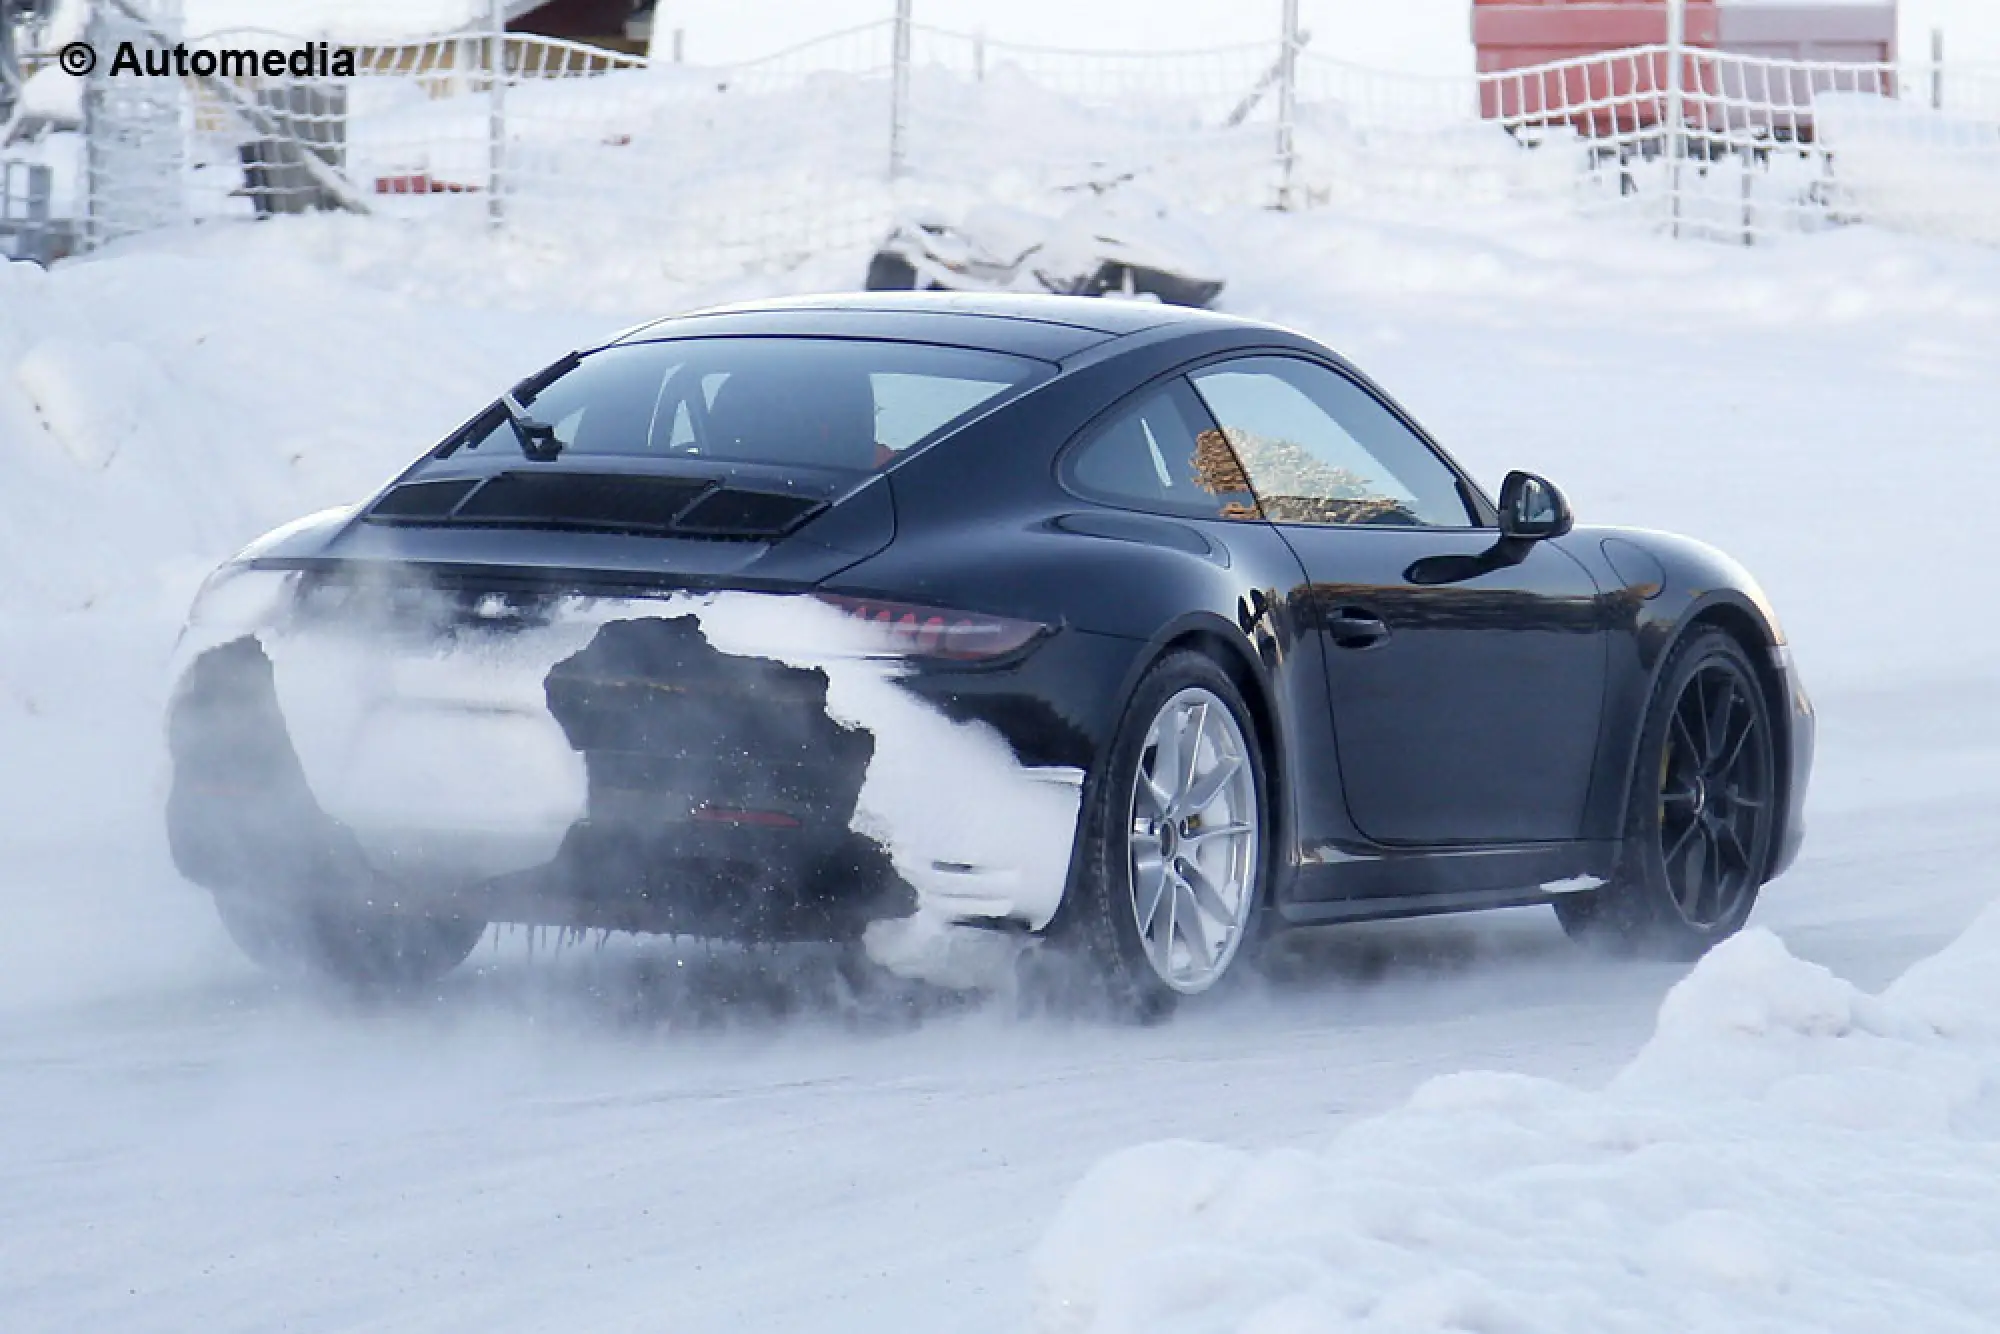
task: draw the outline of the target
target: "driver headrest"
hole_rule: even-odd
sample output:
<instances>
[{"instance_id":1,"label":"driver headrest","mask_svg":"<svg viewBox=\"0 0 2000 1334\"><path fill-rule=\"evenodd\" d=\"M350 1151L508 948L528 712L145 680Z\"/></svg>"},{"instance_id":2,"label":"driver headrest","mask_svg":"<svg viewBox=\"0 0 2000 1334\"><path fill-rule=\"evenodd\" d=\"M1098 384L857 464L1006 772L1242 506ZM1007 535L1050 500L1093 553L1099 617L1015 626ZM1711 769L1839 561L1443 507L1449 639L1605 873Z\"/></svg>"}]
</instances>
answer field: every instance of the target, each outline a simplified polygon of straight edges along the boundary
<instances>
[{"instance_id":1,"label":"driver headrest","mask_svg":"<svg viewBox=\"0 0 2000 1334\"><path fill-rule=\"evenodd\" d=\"M718 389L708 414L711 451L720 456L775 463L792 463L869 470L876 465L876 406L871 380L863 367L804 370L794 366L779 372L751 368L733 371Z\"/></svg>"}]
</instances>

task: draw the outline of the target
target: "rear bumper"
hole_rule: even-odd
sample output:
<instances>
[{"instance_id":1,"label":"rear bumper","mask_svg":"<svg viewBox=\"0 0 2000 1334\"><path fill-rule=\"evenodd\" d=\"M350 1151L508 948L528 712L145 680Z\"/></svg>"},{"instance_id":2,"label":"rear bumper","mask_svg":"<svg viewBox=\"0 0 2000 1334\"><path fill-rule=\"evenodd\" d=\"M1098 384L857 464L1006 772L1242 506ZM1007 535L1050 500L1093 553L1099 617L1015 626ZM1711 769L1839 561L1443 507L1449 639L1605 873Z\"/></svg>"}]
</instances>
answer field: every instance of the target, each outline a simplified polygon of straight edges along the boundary
<instances>
[{"instance_id":1,"label":"rear bumper","mask_svg":"<svg viewBox=\"0 0 2000 1334\"><path fill-rule=\"evenodd\" d=\"M926 912L945 921L1038 928L1052 918L1067 886L1083 767L1049 761L1088 749L1089 739L1045 725L1061 705L1023 710L1024 683L1077 666L1061 648L1043 666L889 679L883 663L804 666L716 648L717 630L653 602L569 636L552 661L523 657L515 685L443 697L456 673L432 670L418 699L386 651L333 669L330 656L248 635L203 651L188 664L170 706L169 844L183 876L218 893L368 899L497 921L760 939L854 939L872 922ZM488 669L491 653L464 644L427 654L469 652Z\"/></svg>"},{"instance_id":2,"label":"rear bumper","mask_svg":"<svg viewBox=\"0 0 2000 1334\"><path fill-rule=\"evenodd\" d=\"M204 653L188 668L173 698L168 725L173 774L167 813L169 844L182 875L214 891L239 895L345 901L387 901L423 911L533 924L776 939L857 937L868 921L914 912L916 898L879 845L824 817L852 810L866 760L848 735L819 776L820 792L805 792L793 765L787 799L799 815L746 821L744 808L700 806L655 766L651 792L615 784L632 780L631 752L605 750L607 775L593 774L583 809L551 836L545 810L560 810L569 794L551 793L541 819L516 801L517 828L454 826L415 810L402 824L333 815L301 760L281 705L272 660L255 639L240 639ZM369 811L349 792L345 806Z\"/></svg>"}]
</instances>

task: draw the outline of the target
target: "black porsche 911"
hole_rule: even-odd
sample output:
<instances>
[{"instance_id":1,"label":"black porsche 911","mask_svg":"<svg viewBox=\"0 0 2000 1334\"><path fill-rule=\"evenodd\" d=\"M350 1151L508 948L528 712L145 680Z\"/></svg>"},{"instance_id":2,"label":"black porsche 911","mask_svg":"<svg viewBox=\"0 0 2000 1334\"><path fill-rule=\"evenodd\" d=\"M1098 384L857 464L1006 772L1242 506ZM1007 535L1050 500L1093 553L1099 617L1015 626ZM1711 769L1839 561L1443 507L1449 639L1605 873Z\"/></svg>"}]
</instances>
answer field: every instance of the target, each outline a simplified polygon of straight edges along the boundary
<instances>
[{"instance_id":1,"label":"black porsche 911","mask_svg":"<svg viewBox=\"0 0 2000 1334\"><path fill-rule=\"evenodd\" d=\"M1656 532L1579 528L1551 483L1516 471L1492 500L1387 395L1338 355L1294 332L1203 312L1078 298L875 295L735 306L657 322L560 361L501 396L373 497L268 534L211 576L192 612L169 720L171 849L251 957L369 984L422 985L458 964L493 921L738 939L848 941L888 964L928 932L1021 932L1082 960L1120 1007L1152 1015L1221 983L1274 928L1545 903L1572 934L1687 957L1736 931L1799 848L1814 721L1777 622L1752 577L1712 548Z\"/></svg>"}]
</instances>

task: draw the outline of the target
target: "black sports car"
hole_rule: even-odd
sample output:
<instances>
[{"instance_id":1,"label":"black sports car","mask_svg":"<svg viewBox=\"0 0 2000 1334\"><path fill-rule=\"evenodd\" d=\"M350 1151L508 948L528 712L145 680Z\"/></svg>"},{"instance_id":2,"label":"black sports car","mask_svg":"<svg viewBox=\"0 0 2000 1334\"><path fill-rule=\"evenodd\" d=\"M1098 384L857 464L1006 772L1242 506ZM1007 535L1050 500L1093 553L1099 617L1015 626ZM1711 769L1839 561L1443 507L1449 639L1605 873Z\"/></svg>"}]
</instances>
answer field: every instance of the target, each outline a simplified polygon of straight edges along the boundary
<instances>
[{"instance_id":1,"label":"black sports car","mask_svg":"<svg viewBox=\"0 0 2000 1334\"><path fill-rule=\"evenodd\" d=\"M652 323L529 377L362 504L306 518L259 540L211 577L192 613L170 719L172 852L250 955L371 983L420 984L458 964L490 921L753 939L857 941L880 961L921 970L921 945L967 929L1039 935L1044 951L1082 956L1119 1006L1150 1014L1215 986L1270 928L1546 902L1572 933L1688 956L1735 932L1799 847L1814 723L1775 617L1751 576L1712 548L1656 532L1577 528L1554 485L1517 471L1493 501L1377 386L1326 347L1274 326L1151 304L1064 298L870 295L735 306Z\"/></svg>"}]
</instances>

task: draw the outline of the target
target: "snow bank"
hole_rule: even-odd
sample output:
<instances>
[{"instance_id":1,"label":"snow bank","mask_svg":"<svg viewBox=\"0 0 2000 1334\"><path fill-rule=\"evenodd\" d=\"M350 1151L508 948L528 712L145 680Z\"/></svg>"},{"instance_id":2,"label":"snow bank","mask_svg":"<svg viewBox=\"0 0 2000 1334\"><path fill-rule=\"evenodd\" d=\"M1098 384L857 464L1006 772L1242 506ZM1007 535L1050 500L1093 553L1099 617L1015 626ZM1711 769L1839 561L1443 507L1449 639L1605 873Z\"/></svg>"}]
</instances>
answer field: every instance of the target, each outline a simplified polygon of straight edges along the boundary
<instances>
[{"instance_id":1,"label":"snow bank","mask_svg":"<svg viewBox=\"0 0 2000 1334\"><path fill-rule=\"evenodd\" d=\"M1990 244L2000 241L2000 139L1989 115L1940 112L1920 103L1854 94L1821 94L1816 101L1816 120L1822 138L1839 157L1841 198L1856 212L1888 228Z\"/></svg>"},{"instance_id":2,"label":"snow bank","mask_svg":"<svg viewBox=\"0 0 2000 1334\"><path fill-rule=\"evenodd\" d=\"M193 586L212 564L265 529L309 509L357 498L440 437L504 383L584 339L608 333L604 319L470 317L443 304L360 290L305 259L271 252L233 260L139 252L61 266L53 274L24 263L0 263L0 449L9 479L0 500L0 560L11 574L0 586L0 611L74 611L110 600L182 610Z\"/></svg>"},{"instance_id":3,"label":"snow bank","mask_svg":"<svg viewBox=\"0 0 2000 1334\"><path fill-rule=\"evenodd\" d=\"M532 316L466 308L471 283L439 277L427 291L369 289L298 247L262 246L248 227L247 252L228 256L129 249L43 269L0 261L0 569L0 808L8 812L0 831L12 865L26 849L157 833L162 765L161 728L170 654L194 589L213 566L260 533L302 513L362 497L509 382L572 346L605 337L617 318L546 309ZM63 922L81 959L112 951L110 923L141 922L148 891L110 890L95 903L48 898L47 917ZM10 886L0 887L12 912L34 911Z\"/></svg>"},{"instance_id":4,"label":"snow bank","mask_svg":"<svg viewBox=\"0 0 2000 1334\"><path fill-rule=\"evenodd\" d=\"M1016 0L1002 7L989 0L926 0L916 11L920 23L938 28L983 33L992 41L1107 51L1185 50L1250 42L1275 42L1279 31L1276 7L1251 5L1184 5L1166 9L1145 0L1097 0L1081 5L1060 0ZM1314 35L1314 49L1340 52L1351 59L1430 74L1470 74L1475 63L1463 0L1398 0L1393 4L1357 4L1349 0L1302 0L1300 25ZM878 0L817 0L809 7L796 3L749 6L727 0L677 0L670 10L662 9L654 28L654 52L665 56L672 31L685 30L689 59L708 62L750 59L766 55L774 46L774 25L785 24L789 39L886 18L892 10Z\"/></svg>"},{"instance_id":5,"label":"snow bank","mask_svg":"<svg viewBox=\"0 0 2000 1334\"><path fill-rule=\"evenodd\" d=\"M1401 1109L1357 1126L1320 1147L1258 1154L1170 1141L1107 1158L1072 1191L1033 1257L1041 1329L1055 1331L1475 1330L1485 1332L1730 1329L1775 1331L1990 1330L2000 1291L2000 963L2000 907L1993 908L1955 944L1876 997L1790 955L1774 935L1756 929L1720 947L1666 997L1652 1042L1600 1093L1514 1074L1464 1073L1431 1080Z\"/></svg>"}]
</instances>

